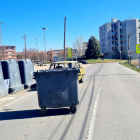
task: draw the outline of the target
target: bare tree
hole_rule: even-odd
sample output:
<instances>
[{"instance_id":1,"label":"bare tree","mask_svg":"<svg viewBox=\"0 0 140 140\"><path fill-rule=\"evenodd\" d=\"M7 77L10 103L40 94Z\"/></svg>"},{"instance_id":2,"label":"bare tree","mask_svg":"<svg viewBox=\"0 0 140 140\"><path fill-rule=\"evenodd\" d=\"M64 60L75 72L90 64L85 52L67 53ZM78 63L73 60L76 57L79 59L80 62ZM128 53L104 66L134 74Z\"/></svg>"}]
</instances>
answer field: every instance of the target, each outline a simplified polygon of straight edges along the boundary
<instances>
[{"instance_id":1,"label":"bare tree","mask_svg":"<svg viewBox=\"0 0 140 140\"><path fill-rule=\"evenodd\" d=\"M45 59L44 60L45 52L43 51L41 51L37 54L39 55L39 59L44 61Z\"/></svg>"},{"instance_id":2,"label":"bare tree","mask_svg":"<svg viewBox=\"0 0 140 140\"><path fill-rule=\"evenodd\" d=\"M31 48L27 49L26 48L26 53L27 59L37 60L37 52L36 54L37 50L34 48L29 47ZM24 55L24 59L25 57L25 47L23 47L23 52L22 52Z\"/></svg>"},{"instance_id":3,"label":"bare tree","mask_svg":"<svg viewBox=\"0 0 140 140\"><path fill-rule=\"evenodd\" d=\"M78 50L78 56L82 56L83 54L83 40L82 36L78 36L76 40L75 41L74 43L73 41L73 48Z\"/></svg>"},{"instance_id":4,"label":"bare tree","mask_svg":"<svg viewBox=\"0 0 140 140\"><path fill-rule=\"evenodd\" d=\"M64 59L64 50L60 50L58 54L57 55L59 59ZM67 50L65 50L65 58L67 58Z\"/></svg>"}]
</instances>

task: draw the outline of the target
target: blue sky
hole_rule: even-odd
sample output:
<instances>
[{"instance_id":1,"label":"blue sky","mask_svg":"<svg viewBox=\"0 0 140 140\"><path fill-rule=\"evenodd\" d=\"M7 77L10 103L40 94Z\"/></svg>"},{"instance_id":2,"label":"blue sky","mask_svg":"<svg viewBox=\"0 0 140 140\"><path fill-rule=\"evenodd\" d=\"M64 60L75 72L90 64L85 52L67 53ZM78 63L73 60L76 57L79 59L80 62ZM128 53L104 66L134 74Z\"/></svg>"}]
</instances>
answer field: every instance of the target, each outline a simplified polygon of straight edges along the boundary
<instances>
[{"instance_id":1,"label":"blue sky","mask_svg":"<svg viewBox=\"0 0 140 140\"><path fill-rule=\"evenodd\" d=\"M49 48L56 49L63 49L64 29L64 18L66 15L66 47L73 47L73 43L78 36L82 36L84 41L88 41L89 37L93 35L99 40L99 27L105 23L111 21L111 18L117 18L120 20L129 19L129 17L138 18L140 19L140 14L139 10L140 2L139 0L84 0L0 0L0 21L6 23L1 25L2 31L2 39L3 45L16 45L16 51L22 51L24 46L24 41L22 37L25 33L28 36L27 41L27 48L36 48L36 42L35 38L38 38L38 43L39 51L44 50L44 33L42 29L43 27L47 28L45 36L46 36L46 46L48 51Z\"/></svg>"}]
</instances>

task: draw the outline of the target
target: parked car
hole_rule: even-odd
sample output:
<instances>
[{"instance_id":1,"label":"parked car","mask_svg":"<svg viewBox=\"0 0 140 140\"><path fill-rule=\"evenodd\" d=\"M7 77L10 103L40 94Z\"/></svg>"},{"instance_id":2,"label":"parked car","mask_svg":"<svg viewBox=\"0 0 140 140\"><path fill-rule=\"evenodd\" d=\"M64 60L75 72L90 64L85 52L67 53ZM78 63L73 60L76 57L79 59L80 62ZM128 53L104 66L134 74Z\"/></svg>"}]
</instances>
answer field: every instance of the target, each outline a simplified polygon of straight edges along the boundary
<instances>
[{"instance_id":1,"label":"parked car","mask_svg":"<svg viewBox=\"0 0 140 140\"><path fill-rule=\"evenodd\" d=\"M88 64L88 62L84 60L79 60L79 63L86 64Z\"/></svg>"},{"instance_id":2,"label":"parked car","mask_svg":"<svg viewBox=\"0 0 140 140\"><path fill-rule=\"evenodd\" d=\"M41 64L41 63L40 59L39 61L36 61L36 64Z\"/></svg>"},{"instance_id":3,"label":"parked car","mask_svg":"<svg viewBox=\"0 0 140 140\"><path fill-rule=\"evenodd\" d=\"M84 79L85 72L83 66L82 68L78 61L60 61L58 62L53 62L50 64L50 68L48 69L54 69L69 68L79 68L80 69L79 78L78 76L79 83L83 83Z\"/></svg>"}]
</instances>

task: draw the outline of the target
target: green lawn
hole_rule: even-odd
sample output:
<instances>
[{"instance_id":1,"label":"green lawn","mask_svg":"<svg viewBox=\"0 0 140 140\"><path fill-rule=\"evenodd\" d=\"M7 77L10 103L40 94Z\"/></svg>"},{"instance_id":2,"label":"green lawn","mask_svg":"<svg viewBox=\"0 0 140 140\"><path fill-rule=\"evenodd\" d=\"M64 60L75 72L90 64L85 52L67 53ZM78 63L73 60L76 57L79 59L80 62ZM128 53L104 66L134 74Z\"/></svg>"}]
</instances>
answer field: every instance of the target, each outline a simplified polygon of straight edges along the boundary
<instances>
[{"instance_id":1,"label":"green lawn","mask_svg":"<svg viewBox=\"0 0 140 140\"><path fill-rule=\"evenodd\" d=\"M129 63L127 62L119 62L119 64L124 65L124 66L129 68L135 71L140 72L140 69L135 67L135 66L127 64Z\"/></svg>"},{"instance_id":2,"label":"green lawn","mask_svg":"<svg viewBox=\"0 0 140 140\"><path fill-rule=\"evenodd\" d=\"M88 59L90 60L85 60L89 63L103 63L114 62L118 62L123 61L123 62L127 60L114 59L103 59L105 60L99 59Z\"/></svg>"}]
</instances>

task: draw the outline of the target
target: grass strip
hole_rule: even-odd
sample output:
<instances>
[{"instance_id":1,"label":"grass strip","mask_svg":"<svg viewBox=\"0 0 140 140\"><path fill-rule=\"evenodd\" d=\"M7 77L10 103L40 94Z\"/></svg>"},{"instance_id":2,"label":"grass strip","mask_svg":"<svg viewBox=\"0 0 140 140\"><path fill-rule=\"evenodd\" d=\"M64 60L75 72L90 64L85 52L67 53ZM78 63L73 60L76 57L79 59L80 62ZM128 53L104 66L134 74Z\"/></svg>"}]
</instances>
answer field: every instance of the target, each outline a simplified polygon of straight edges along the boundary
<instances>
[{"instance_id":1,"label":"grass strip","mask_svg":"<svg viewBox=\"0 0 140 140\"><path fill-rule=\"evenodd\" d=\"M100 59L90 59L85 61L87 61L87 62L91 64L94 63L103 63L116 62L123 62L127 60L114 59L102 59L104 60Z\"/></svg>"},{"instance_id":2,"label":"grass strip","mask_svg":"<svg viewBox=\"0 0 140 140\"><path fill-rule=\"evenodd\" d=\"M140 72L140 69L132 65L129 65L128 62L119 62L119 64L124 65L124 66L129 68L135 71Z\"/></svg>"}]
</instances>

